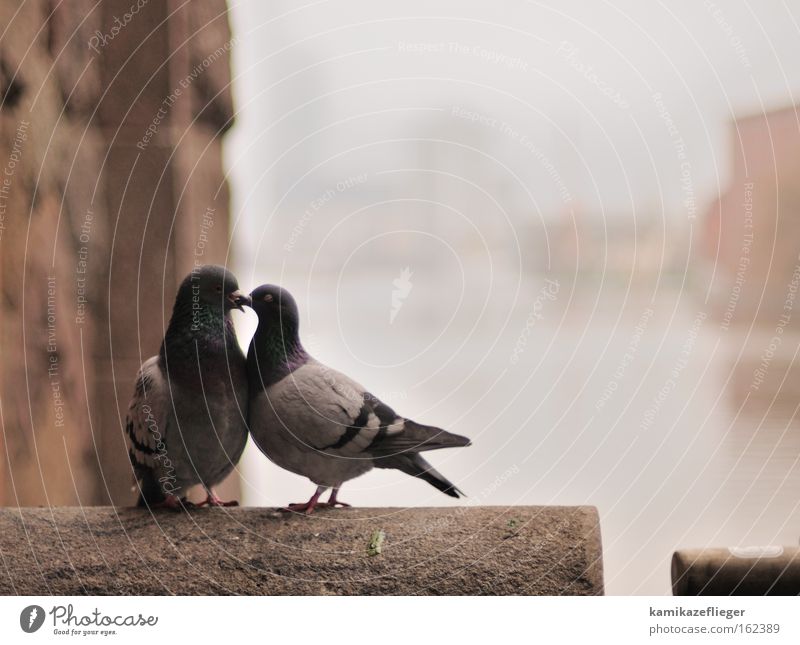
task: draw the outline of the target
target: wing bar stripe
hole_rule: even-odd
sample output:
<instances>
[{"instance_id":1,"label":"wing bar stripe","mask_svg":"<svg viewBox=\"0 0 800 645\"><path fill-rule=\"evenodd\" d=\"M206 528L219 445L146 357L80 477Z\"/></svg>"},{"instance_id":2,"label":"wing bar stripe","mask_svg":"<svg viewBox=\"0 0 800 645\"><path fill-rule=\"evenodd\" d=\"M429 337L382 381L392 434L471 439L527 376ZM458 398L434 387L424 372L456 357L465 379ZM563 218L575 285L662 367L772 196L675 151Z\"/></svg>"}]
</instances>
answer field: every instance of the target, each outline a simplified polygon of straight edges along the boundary
<instances>
[{"instance_id":1,"label":"wing bar stripe","mask_svg":"<svg viewBox=\"0 0 800 645\"><path fill-rule=\"evenodd\" d=\"M368 422L370 410L366 405L362 405L359 415L353 423L354 424L348 426L340 438L334 443L321 449L323 450L331 450L340 449L355 439L355 438L367 423Z\"/></svg>"},{"instance_id":2,"label":"wing bar stripe","mask_svg":"<svg viewBox=\"0 0 800 645\"><path fill-rule=\"evenodd\" d=\"M132 445L138 450L143 453L147 455L151 455L155 454L155 450L149 446L141 442L136 436L133 430L133 423L128 421L127 427L127 431L129 439Z\"/></svg>"}]
</instances>

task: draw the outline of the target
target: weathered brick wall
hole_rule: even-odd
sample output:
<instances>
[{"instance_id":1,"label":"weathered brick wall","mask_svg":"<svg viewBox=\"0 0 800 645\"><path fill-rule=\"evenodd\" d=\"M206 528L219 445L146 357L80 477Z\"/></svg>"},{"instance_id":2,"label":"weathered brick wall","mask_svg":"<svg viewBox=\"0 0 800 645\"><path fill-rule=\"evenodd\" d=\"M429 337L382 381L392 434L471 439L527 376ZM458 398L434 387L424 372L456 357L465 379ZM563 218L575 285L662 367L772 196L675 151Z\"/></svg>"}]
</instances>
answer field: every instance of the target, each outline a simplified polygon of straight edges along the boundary
<instances>
[{"instance_id":1,"label":"weathered brick wall","mask_svg":"<svg viewBox=\"0 0 800 645\"><path fill-rule=\"evenodd\" d=\"M105 0L95 7L94 0L5 0L0 5L0 216L0 286L3 302L0 323L0 401L4 457L0 466L0 504L93 504L131 501L130 481L121 426L138 363L157 351L178 282L196 261L225 263L228 249L228 194L221 163L220 136L231 124L233 109L229 84L231 39L224 0L169 1Z\"/></svg>"}]
</instances>

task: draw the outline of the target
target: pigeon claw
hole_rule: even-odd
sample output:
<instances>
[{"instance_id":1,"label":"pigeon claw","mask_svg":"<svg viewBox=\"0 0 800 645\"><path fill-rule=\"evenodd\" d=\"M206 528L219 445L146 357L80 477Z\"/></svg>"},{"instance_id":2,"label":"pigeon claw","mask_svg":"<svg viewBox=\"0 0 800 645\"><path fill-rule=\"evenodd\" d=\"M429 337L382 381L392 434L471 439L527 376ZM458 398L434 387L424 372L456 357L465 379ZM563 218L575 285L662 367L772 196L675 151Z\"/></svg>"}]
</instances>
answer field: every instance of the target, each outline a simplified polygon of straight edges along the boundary
<instances>
[{"instance_id":1,"label":"pigeon claw","mask_svg":"<svg viewBox=\"0 0 800 645\"><path fill-rule=\"evenodd\" d=\"M317 503L311 503L310 501L303 503L292 503L284 507L277 509L281 512L290 513L304 513L308 515L312 514L314 510L318 505Z\"/></svg>"},{"instance_id":2,"label":"pigeon claw","mask_svg":"<svg viewBox=\"0 0 800 645\"><path fill-rule=\"evenodd\" d=\"M198 508L206 506L213 507L238 507L240 503L236 500L226 501L221 500L219 497L212 493L210 493L205 500L197 505Z\"/></svg>"},{"instance_id":3,"label":"pigeon claw","mask_svg":"<svg viewBox=\"0 0 800 645\"><path fill-rule=\"evenodd\" d=\"M352 505L342 502L337 499L340 488L341 487L337 486L332 489L331 494L325 506L331 508L350 508Z\"/></svg>"},{"instance_id":4,"label":"pigeon claw","mask_svg":"<svg viewBox=\"0 0 800 645\"><path fill-rule=\"evenodd\" d=\"M317 490L311 498L306 503L292 503L285 507L279 509L280 512L285 512L304 513L310 516L318 505L323 506L325 505L318 502L319 498L327 488L324 486L318 486Z\"/></svg>"}]
</instances>

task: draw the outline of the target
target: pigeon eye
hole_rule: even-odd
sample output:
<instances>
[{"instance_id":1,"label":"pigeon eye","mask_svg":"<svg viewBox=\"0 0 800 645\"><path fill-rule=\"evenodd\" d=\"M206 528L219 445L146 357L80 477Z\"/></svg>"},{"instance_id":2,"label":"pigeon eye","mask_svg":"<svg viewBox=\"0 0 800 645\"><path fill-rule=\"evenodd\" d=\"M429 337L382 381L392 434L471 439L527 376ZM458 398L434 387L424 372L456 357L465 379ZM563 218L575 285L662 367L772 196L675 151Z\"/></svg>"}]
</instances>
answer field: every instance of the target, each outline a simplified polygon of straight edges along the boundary
<instances>
[{"instance_id":1,"label":"pigeon eye","mask_svg":"<svg viewBox=\"0 0 800 645\"><path fill-rule=\"evenodd\" d=\"M265 303L266 302L272 302L273 300L273 296L270 294L266 294L263 299Z\"/></svg>"},{"instance_id":2,"label":"pigeon eye","mask_svg":"<svg viewBox=\"0 0 800 645\"><path fill-rule=\"evenodd\" d=\"M216 288L216 292L221 293L222 291L222 287L218 285Z\"/></svg>"}]
</instances>

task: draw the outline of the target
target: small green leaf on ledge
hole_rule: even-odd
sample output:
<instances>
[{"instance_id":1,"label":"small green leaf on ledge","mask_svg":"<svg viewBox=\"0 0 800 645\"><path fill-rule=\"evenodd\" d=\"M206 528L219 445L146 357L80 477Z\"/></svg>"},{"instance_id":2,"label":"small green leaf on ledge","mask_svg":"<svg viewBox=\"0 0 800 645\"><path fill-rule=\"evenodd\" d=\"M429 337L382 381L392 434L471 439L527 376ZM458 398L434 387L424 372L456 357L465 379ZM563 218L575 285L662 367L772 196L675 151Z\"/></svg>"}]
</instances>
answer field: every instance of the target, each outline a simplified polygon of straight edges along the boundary
<instances>
[{"instance_id":1,"label":"small green leaf on ledge","mask_svg":"<svg viewBox=\"0 0 800 645\"><path fill-rule=\"evenodd\" d=\"M507 531L503 538L504 540L515 537L518 534L519 522L515 517L507 521Z\"/></svg>"},{"instance_id":2,"label":"small green leaf on ledge","mask_svg":"<svg viewBox=\"0 0 800 645\"><path fill-rule=\"evenodd\" d=\"M367 546L367 555L371 557L381 554L382 550L382 546L385 540L386 536L385 532L381 529L374 531Z\"/></svg>"}]
</instances>

